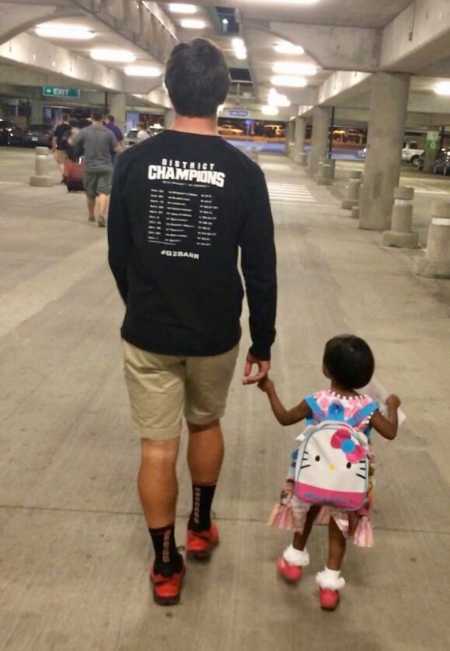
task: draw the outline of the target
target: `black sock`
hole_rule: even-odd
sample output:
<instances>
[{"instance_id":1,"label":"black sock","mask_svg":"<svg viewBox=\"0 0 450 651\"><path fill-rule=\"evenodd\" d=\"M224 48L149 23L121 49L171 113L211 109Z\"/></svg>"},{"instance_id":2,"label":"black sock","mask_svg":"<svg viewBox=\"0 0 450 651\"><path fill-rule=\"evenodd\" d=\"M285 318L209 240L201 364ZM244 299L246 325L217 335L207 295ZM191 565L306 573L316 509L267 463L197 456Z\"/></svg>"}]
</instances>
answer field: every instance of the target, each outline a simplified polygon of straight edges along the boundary
<instances>
[{"instance_id":1,"label":"black sock","mask_svg":"<svg viewBox=\"0 0 450 651\"><path fill-rule=\"evenodd\" d=\"M211 526L211 507L214 496L216 485L196 485L194 484L192 488L193 490L193 506L188 526L188 529L199 532L208 530Z\"/></svg>"},{"instance_id":2,"label":"black sock","mask_svg":"<svg viewBox=\"0 0 450 651\"><path fill-rule=\"evenodd\" d=\"M157 529L149 528L149 532L153 543L155 554L155 558L154 569L155 573L169 576L176 572L181 571L183 564L183 560L181 555L178 551L175 543L174 528L174 524Z\"/></svg>"}]
</instances>

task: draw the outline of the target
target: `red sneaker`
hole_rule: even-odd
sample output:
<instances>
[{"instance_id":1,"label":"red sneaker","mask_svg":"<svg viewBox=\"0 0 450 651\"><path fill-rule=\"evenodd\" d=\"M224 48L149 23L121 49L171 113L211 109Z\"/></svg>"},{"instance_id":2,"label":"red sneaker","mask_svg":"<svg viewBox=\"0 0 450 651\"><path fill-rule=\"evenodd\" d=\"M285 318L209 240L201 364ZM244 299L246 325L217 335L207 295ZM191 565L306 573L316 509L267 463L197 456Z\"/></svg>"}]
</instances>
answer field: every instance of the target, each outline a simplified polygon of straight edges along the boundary
<instances>
[{"instance_id":1,"label":"red sneaker","mask_svg":"<svg viewBox=\"0 0 450 651\"><path fill-rule=\"evenodd\" d=\"M197 560L205 560L209 559L213 550L219 543L219 532L216 525L212 524L209 530L198 532L188 529L187 536L186 549L187 557Z\"/></svg>"},{"instance_id":2,"label":"red sneaker","mask_svg":"<svg viewBox=\"0 0 450 651\"><path fill-rule=\"evenodd\" d=\"M301 580L303 573L303 569L301 566L293 565L289 563L282 557L277 560L277 569L282 578L289 583L293 584L297 584Z\"/></svg>"},{"instance_id":3,"label":"red sneaker","mask_svg":"<svg viewBox=\"0 0 450 651\"><path fill-rule=\"evenodd\" d=\"M185 567L183 563L182 570L179 572L167 577L161 574L155 574L152 568L150 575L150 579L153 585L153 595L155 603L162 606L168 606L175 605L179 603L185 572Z\"/></svg>"},{"instance_id":4,"label":"red sneaker","mask_svg":"<svg viewBox=\"0 0 450 651\"><path fill-rule=\"evenodd\" d=\"M340 600L340 596L339 591L327 589L320 588L320 605L323 610L334 611L337 607Z\"/></svg>"}]
</instances>

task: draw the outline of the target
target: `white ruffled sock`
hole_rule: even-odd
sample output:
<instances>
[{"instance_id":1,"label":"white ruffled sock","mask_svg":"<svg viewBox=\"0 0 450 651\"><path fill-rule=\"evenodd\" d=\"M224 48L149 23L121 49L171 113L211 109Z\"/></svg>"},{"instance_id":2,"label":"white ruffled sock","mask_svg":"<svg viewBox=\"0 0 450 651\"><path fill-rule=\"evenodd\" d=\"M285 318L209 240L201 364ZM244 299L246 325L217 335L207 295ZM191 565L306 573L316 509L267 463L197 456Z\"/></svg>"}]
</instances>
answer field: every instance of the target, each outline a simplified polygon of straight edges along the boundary
<instances>
[{"instance_id":1,"label":"white ruffled sock","mask_svg":"<svg viewBox=\"0 0 450 651\"><path fill-rule=\"evenodd\" d=\"M292 565L303 567L307 567L310 562L310 557L308 552L306 548L302 551L294 548L292 544L288 547L287 547L283 553L283 557L286 562Z\"/></svg>"},{"instance_id":2,"label":"white ruffled sock","mask_svg":"<svg viewBox=\"0 0 450 651\"><path fill-rule=\"evenodd\" d=\"M320 588L338 591L343 589L346 583L344 578L340 576L340 571L332 570L327 567L325 567L323 571L318 573L316 576L316 582Z\"/></svg>"}]
</instances>

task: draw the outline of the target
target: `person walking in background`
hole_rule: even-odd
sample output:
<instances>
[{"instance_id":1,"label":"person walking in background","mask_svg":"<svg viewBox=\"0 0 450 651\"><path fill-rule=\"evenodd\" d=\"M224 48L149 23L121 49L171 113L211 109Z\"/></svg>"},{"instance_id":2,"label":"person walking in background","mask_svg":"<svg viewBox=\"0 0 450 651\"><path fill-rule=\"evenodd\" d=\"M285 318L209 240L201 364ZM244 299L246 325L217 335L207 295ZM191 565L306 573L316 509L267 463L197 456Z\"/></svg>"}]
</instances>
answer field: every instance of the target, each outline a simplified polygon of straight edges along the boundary
<instances>
[{"instance_id":1,"label":"person walking in background","mask_svg":"<svg viewBox=\"0 0 450 651\"><path fill-rule=\"evenodd\" d=\"M101 111L93 111L91 118L93 123L79 132L74 140L75 157L83 156L85 165L84 184L87 200L89 222L97 222L98 227L104 227L106 223L106 216L108 208L108 202L111 190L113 167L113 156L118 148L117 140L111 130L106 128L102 123L103 115Z\"/></svg>"},{"instance_id":2,"label":"person walking in background","mask_svg":"<svg viewBox=\"0 0 450 651\"><path fill-rule=\"evenodd\" d=\"M70 114L64 111L62 121L55 129L52 143L56 161L60 170L63 182L64 180L64 166L67 156L68 143L70 136L72 127L69 121L70 119Z\"/></svg>"},{"instance_id":3,"label":"person walking in background","mask_svg":"<svg viewBox=\"0 0 450 651\"><path fill-rule=\"evenodd\" d=\"M138 142L144 141L150 137L148 132L146 128L145 129L145 124L141 122L141 123L138 124L138 128L137 137Z\"/></svg>"},{"instance_id":4,"label":"person walking in background","mask_svg":"<svg viewBox=\"0 0 450 651\"><path fill-rule=\"evenodd\" d=\"M239 248L249 307L252 344L245 363L243 384L258 383L270 369L271 347L275 337L276 292L276 263L273 223L265 178L259 166L217 134L217 110L228 94L230 78L223 54L211 43L201 38L175 47L167 65L165 81L176 115L172 128L134 146L121 155L116 165L108 223L110 265L126 308L122 331L126 378L134 426L141 440L141 462L137 484L155 555L151 576L154 599L161 606L178 603L186 567L175 543L175 520L178 487L176 469L183 415L189 430L188 463L192 480L192 509L188 524L186 548L189 559L207 559L219 541L218 527L211 521L211 508L222 464L224 448L221 419L225 411L229 386L234 372L241 335L240 317L244 293L238 267Z\"/></svg>"},{"instance_id":5,"label":"person walking in background","mask_svg":"<svg viewBox=\"0 0 450 651\"><path fill-rule=\"evenodd\" d=\"M124 141L124 136L122 130L116 125L114 116L110 114L107 116L107 120L105 124L106 127L111 130L115 137L119 146L118 149L121 150L123 149Z\"/></svg>"}]
</instances>

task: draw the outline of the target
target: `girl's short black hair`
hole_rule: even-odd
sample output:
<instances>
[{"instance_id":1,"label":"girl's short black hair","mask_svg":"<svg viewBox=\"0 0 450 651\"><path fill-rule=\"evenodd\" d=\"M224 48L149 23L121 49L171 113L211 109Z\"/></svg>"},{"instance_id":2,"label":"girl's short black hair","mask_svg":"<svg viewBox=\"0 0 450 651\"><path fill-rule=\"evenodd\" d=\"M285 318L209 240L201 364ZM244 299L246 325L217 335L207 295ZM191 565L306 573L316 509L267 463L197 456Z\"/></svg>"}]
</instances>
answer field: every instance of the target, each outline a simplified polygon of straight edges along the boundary
<instances>
[{"instance_id":1,"label":"girl's short black hair","mask_svg":"<svg viewBox=\"0 0 450 651\"><path fill-rule=\"evenodd\" d=\"M230 77L223 53L219 49L206 39L195 39L191 42L179 44L173 50L166 67L165 82L171 101L177 114L190 117L210 117L216 114L218 106L224 103L230 86Z\"/></svg>"},{"instance_id":2,"label":"girl's short black hair","mask_svg":"<svg viewBox=\"0 0 450 651\"><path fill-rule=\"evenodd\" d=\"M375 361L372 351L367 343L362 339L353 335L342 335L333 338L327 342L324 354L323 363L331 379L335 381L340 387L349 390L362 388L368 384L373 376L375 368Z\"/></svg>"}]
</instances>

